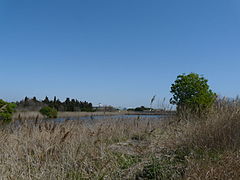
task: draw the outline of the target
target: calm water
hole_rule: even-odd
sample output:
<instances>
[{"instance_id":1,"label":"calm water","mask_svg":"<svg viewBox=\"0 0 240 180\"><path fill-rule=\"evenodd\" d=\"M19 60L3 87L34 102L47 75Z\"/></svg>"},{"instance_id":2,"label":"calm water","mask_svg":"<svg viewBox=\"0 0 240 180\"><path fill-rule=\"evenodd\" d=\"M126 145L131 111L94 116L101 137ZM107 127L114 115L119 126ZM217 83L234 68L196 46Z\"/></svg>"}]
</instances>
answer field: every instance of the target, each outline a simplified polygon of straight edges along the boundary
<instances>
[{"instance_id":1,"label":"calm water","mask_svg":"<svg viewBox=\"0 0 240 180\"><path fill-rule=\"evenodd\" d=\"M85 122L92 122L108 119L118 119L122 120L129 119L146 120L159 120L167 117L170 115L110 115L106 116L100 115L96 115L94 116L89 116L77 117L61 118L53 119L53 121L58 122L62 122L70 120L77 120Z\"/></svg>"}]
</instances>

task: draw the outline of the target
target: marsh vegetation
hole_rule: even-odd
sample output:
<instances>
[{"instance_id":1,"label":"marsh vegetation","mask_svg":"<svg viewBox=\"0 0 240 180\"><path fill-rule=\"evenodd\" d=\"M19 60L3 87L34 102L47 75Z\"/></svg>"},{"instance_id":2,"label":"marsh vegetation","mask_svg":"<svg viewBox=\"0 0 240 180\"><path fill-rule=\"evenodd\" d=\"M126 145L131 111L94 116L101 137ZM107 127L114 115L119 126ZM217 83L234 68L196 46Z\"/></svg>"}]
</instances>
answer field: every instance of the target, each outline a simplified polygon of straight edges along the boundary
<instances>
[{"instance_id":1,"label":"marsh vegetation","mask_svg":"<svg viewBox=\"0 0 240 180\"><path fill-rule=\"evenodd\" d=\"M93 123L85 123L81 121L65 121L59 122L44 120L44 116L38 112L32 112L31 117L29 112L24 112L14 115L12 122L1 126L0 131L0 174L2 179L161 179L235 179L239 179L240 175L240 99L219 98L210 90L206 80L195 74L179 76L172 86L172 91L175 95L171 102L177 104L177 114L154 119L148 118L140 119L139 116L126 118L113 118L109 116ZM61 113L67 117L74 114L79 117L84 112L71 112L67 114ZM115 112L109 112L112 116ZM178 90L182 88L184 92Z\"/></svg>"},{"instance_id":2,"label":"marsh vegetation","mask_svg":"<svg viewBox=\"0 0 240 180\"><path fill-rule=\"evenodd\" d=\"M0 173L3 179L51 179L236 179L240 176L239 165L240 135L239 131L240 125L239 121L240 117L240 111L239 100L232 101L224 99L217 102L211 112L209 116L204 119L190 114L180 121L178 117L165 118L165 120L153 121L146 120L142 121L136 118L126 120L120 119L105 119L93 124L84 124L79 121L68 121L61 123L56 123L44 121L23 121L17 125L12 123L0 129L0 139L1 143L0 156L0 160L1 164Z\"/></svg>"}]
</instances>

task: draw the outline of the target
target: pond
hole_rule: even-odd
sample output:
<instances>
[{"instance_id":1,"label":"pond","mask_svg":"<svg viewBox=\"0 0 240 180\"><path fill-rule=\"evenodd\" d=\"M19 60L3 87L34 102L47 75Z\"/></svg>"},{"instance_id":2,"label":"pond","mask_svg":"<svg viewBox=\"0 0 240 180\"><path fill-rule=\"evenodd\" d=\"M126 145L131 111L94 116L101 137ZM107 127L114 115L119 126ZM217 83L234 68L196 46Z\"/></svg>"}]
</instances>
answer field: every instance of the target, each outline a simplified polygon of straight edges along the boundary
<instances>
[{"instance_id":1,"label":"pond","mask_svg":"<svg viewBox=\"0 0 240 180\"><path fill-rule=\"evenodd\" d=\"M131 119L144 120L158 120L169 117L169 115L154 115L150 114L152 115L105 115L107 116L101 115L96 115L88 116L76 117L60 118L52 119L53 121L58 122L62 122L72 120L76 120L86 122L97 122L103 120L127 120Z\"/></svg>"}]
</instances>

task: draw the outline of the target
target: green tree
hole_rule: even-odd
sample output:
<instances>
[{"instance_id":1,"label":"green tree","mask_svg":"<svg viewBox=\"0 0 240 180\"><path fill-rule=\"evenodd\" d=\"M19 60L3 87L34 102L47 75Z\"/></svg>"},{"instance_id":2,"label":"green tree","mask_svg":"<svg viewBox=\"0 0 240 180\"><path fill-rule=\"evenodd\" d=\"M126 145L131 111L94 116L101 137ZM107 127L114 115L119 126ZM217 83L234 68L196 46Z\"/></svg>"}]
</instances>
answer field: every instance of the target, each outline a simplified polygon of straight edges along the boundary
<instances>
[{"instance_id":1,"label":"green tree","mask_svg":"<svg viewBox=\"0 0 240 180\"><path fill-rule=\"evenodd\" d=\"M47 106L42 108L41 107L40 112L41 114L48 117L49 118L57 118L57 110L54 108Z\"/></svg>"},{"instance_id":2,"label":"green tree","mask_svg":"<svg viewBox=\"0 0 240 180\"><path fill-rule=\"evenodd\" d=\"M183 74L178 76L174 83L171 87L171 91L170 91L173 95L173 96L170 100L171 105L172 104L177 105L177 109L178 113L183 113L183 111L188 110L189 110L193 113L198 113L199 116L208 110L213 104L216 98L216 94L211 91L213 90L209 89L208 80L201 76L195 73L191 73L187 75Z\"/></svg>"},{"instance_id":3,"label":"green tree","mask_svg":"<svg viewBox=\"0 0 240 180\"><path fill-rule=\"evenodd\" d=\"M4 101L0 99L0 120L1 122L5 121L3 122L7 122L11 121L13 112L14 112L14 110L16 107L17 106L13 103L9 103Z\"/></svg>"}]
</instances>

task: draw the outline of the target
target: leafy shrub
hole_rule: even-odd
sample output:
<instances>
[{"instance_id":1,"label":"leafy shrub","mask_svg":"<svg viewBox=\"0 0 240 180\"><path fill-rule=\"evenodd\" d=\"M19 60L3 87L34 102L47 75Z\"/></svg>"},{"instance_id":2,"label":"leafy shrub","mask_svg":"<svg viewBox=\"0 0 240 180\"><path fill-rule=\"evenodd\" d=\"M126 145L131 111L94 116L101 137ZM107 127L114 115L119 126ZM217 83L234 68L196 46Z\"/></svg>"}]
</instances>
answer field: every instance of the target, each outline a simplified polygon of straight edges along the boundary
<instances>
[{"instance_id":1,"label":"leafy shrub","mask_svg":"<svg viewBox=\"0 0 240 180\"><path fill-rule=\"evenodd\" d=\"M4 101L0 99L0 121L4 121L7 122L11 121L12 117L12 115L16 106L14 103L9 103Z\"/></svg>"},{"instance_id":2,"label":"leafy shrub","mask_svg":"<svg viewBox=\"0 0 240 180\"><path fill-rule=\"evenodd\" d=\"M41 107L40 112L41 114L48 117L49 118L57 118L57 110L51 107L47 106L42 108Z\"/></svg>"},{"instance_id":3,"label":"leafy shrub","mask_svg":"<svg viewBox=\"0 0 240 180\"><path fill-rule=\"evenodd\" d=\"M171 87L171 92L173 96L170 101L171 104L173 104L177 105L177 109L178 113L181 113L187 111L185 110L190 110L190 112L195 113L197 112L200 115L207 110L212 106L216 99L216 94L212 92L209 88L209 85L207 84L208 80L207 80L203 77L195 73L191 73L187 75L183 74L179 75L174 83Z\"/></svg>"}]
</instances>

